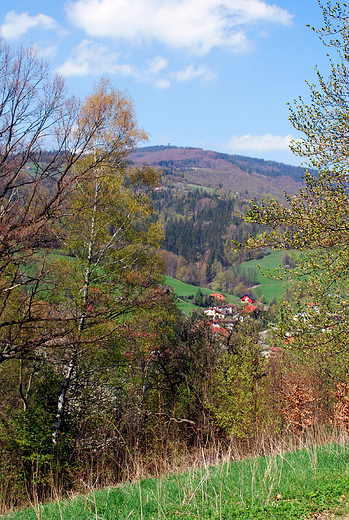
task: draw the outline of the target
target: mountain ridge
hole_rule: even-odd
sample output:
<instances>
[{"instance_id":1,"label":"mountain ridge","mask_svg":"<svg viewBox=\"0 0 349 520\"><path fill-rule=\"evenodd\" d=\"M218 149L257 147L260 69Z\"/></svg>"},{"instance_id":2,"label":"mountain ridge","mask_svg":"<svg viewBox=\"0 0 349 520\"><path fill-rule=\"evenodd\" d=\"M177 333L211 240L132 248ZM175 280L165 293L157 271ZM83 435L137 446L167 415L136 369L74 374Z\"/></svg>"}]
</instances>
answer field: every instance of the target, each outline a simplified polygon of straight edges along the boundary
<instances>
[{"instance_id":1,"label":"mountain ridge","mask_svg":"<svg viewBox=\"0 0 349 520\"><path fill-rule=\"evenodd\" d=\"M200 148L157 145L137 149L130 154L130 161L136 165L147 164L162 168L164 176L175 182L185 182L218 189L222 188L241 193L245 193L258 198L265 195L278 198L283 197L283 190L291 194L297 191L302 186L304 171L302 167L289 165L272 161L244 156L223 153Z\"/></svg>"}]
</instances>

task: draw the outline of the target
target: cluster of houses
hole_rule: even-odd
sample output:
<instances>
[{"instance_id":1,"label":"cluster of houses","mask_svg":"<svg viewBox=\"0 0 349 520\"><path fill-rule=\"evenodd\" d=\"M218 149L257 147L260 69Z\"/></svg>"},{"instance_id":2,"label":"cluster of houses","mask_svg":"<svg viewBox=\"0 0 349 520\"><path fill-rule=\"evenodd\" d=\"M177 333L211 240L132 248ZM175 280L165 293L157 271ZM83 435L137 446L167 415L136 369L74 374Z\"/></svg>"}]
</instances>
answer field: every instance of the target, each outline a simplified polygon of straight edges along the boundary
<instances>
[{"instance_id":1,"label":"cluster of houses","mask_svg":"<svg viewBox=\"0 0 349 520\"><path fill-rule=\"evenodd\" d=\"M243 308L238 308L231 304L224 304L226 301L225 297L221 293L211 294L211 296L218 302L223 303L220 305L210 307L204 310L204 314L210 321L212 329L216 332L226 337L238 321L242 322L246 316L257 317L260 311L254 296L247 294L242 295L240 299L241 303L245 304Z\"/></svg>"},{"instance_id":2,"label":"cluster of houses","mask_svg":"<svg viewBox=\"0 0 349 520\"><path fill-rule=\"evenodd\" d=\"M240 299L240 303L244 304L243 307L236 307L231 304L225 305L225 304L214 306L204 310L204 314L209 320L210 325L213 332L223 339L221 340L228 339L231 332L238 321L243 322L247 316L254 318L258 317L261 310L261 305L257 305L257 302L253 295L249 294L243 294ZM263 357L272 358L276 358L282 350L278 347L270 347L267 337L270 331L267 329L259 332L259 338L260 352ZM223 295L219 294L212 295L217 301L226 302L226 300ZM264 311L268 309L268 306L263 306Z\"/></svg>"}]
</instances>

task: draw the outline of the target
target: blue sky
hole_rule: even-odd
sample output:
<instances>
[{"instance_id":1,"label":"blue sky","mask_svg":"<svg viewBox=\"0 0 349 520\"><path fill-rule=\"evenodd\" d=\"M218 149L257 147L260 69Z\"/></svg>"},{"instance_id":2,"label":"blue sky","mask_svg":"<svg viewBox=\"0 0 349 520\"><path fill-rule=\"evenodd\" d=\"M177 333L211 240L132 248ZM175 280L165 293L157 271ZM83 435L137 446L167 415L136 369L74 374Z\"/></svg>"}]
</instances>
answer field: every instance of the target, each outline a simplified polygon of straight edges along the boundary
<instances>
[{"instance_id":1,"label":"blue sky","mask_svg":"<svg viewBox=\"0 0 349 520\"><path fill-rule=\"evenodd\" d=\"M316 35L305 24L321 28L323 16L316 0L140 0L76 0L70 1L15 0L0 4L0 30L3 37L14 47L21 43L35 45L39 55L50 61L51 69L64 75L71 92L83 98L102 75L108 75L115 86L130 93L134 99L139 123L150 135L149 144L167 144L196 147L298 164L300 160L288 150L289 139L299 137L288 120L289 111L286 104L301 95L306 101L309 93L304 80L316 81L314 68L317 64L325 76L329 72L326 50Z\"/></svg>"}]
</instances>

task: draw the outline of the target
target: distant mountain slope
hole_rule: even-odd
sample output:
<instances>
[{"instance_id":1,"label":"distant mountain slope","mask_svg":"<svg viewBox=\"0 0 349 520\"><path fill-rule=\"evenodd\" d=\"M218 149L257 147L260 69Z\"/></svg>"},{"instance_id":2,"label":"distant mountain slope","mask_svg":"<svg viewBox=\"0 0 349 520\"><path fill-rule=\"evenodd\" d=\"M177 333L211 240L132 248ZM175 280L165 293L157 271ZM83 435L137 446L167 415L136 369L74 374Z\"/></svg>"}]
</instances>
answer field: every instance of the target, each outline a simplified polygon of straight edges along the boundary
<instances>
[{"instance_id":1,"label":"distant mountain slope","mask_svg":"<svg viewBox=\"0 0 349 520\"><path fill-rule=\"evenodd\" d=\"M264 195L270 195L276 197L281 197L284 189L291 194L297 191L302 184L303 168L272 161L236 155L231 155L198 148L183 148L171 146L154 146L141 148L132 153L130 157L131 161L136 164L149 164L163 167L165 175L170 177L174 182L178 181L216 188L227 189L241 193L247 192L250 196L260 197Z\"/></svg>"}]
</instances>

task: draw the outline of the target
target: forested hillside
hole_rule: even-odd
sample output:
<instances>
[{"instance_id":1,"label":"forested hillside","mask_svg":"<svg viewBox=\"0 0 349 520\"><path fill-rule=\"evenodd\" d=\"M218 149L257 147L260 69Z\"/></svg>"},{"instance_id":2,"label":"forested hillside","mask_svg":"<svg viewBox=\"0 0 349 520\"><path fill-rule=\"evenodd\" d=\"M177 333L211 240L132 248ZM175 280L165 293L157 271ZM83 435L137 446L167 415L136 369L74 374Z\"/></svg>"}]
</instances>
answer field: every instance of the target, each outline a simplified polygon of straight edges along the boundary
<instances>
[{"instance_id":1,"label":"forested hillside","mask_svg":"<svg viewBox=\"0 0 349 520\"><path fill-rule=\"evenodd\" d=\"M269 250L265 249L238 253L234 251L231 245L233 240L243 242L251 235L255 236L259 231L263 230L263 226L245 223L242 217L246 212L249 206L249 201L227 191L220 190L190 189L179 189L169 184L153 194L153 201L155 210L160 219L165 235L163 246L164 250L163 255L166 261L168 274L191 284L207 286L212 283L217 289L233 293L236 286L243 282L249 287L253 285L254 277L251 273L239 267L242 261L254 258L260 258ZM240 290L244 291L244 285L240 285Z\"/></svg>"},{"instance_id":2,"label":"forested hillside","mask_svg":"<svg viewBox=\"0 0 349 520\"><path fill-rule=\"evenodd\" d=\"M283 189L292 194L302 185L304 172L302 168L265 160L204 150L196 148L182 148L171 146L142 147L130 155L130 160L136 164L148 164L161 167L165 177L176 182L183 182L206 187L230 189L228 190L253 197L267 196L279 198L283 197Z\"/></svg>"},{"instance_id":3,"label":"forested hillside","mask_svg":"<svg viewBox=\"0 0 349 520\"><path fill-rule=\"evenodd\" d=\"M142 147L130 154L130 161L135 164L148 164L159 168L162 173L162 188L157 190L153 196L154 206L165 234L163 249L169 275L191 284L206 286L220 290L238 294L248 289L253 292L252 287L258 276L256 269L245 269L240 267L241 262L261 257L269 251L266 247L255 251L236 252L231 248L232 240L242 244L250 235L254 237L267 229L263 225L246 223L243 218L249 209L251 198L256 202L261 198L275 198L286 203L283 190L293 193L302 185L304 172L302 168L254 158L226 154L194 148L167 146Z\"/></svg>"}]
</instances>

